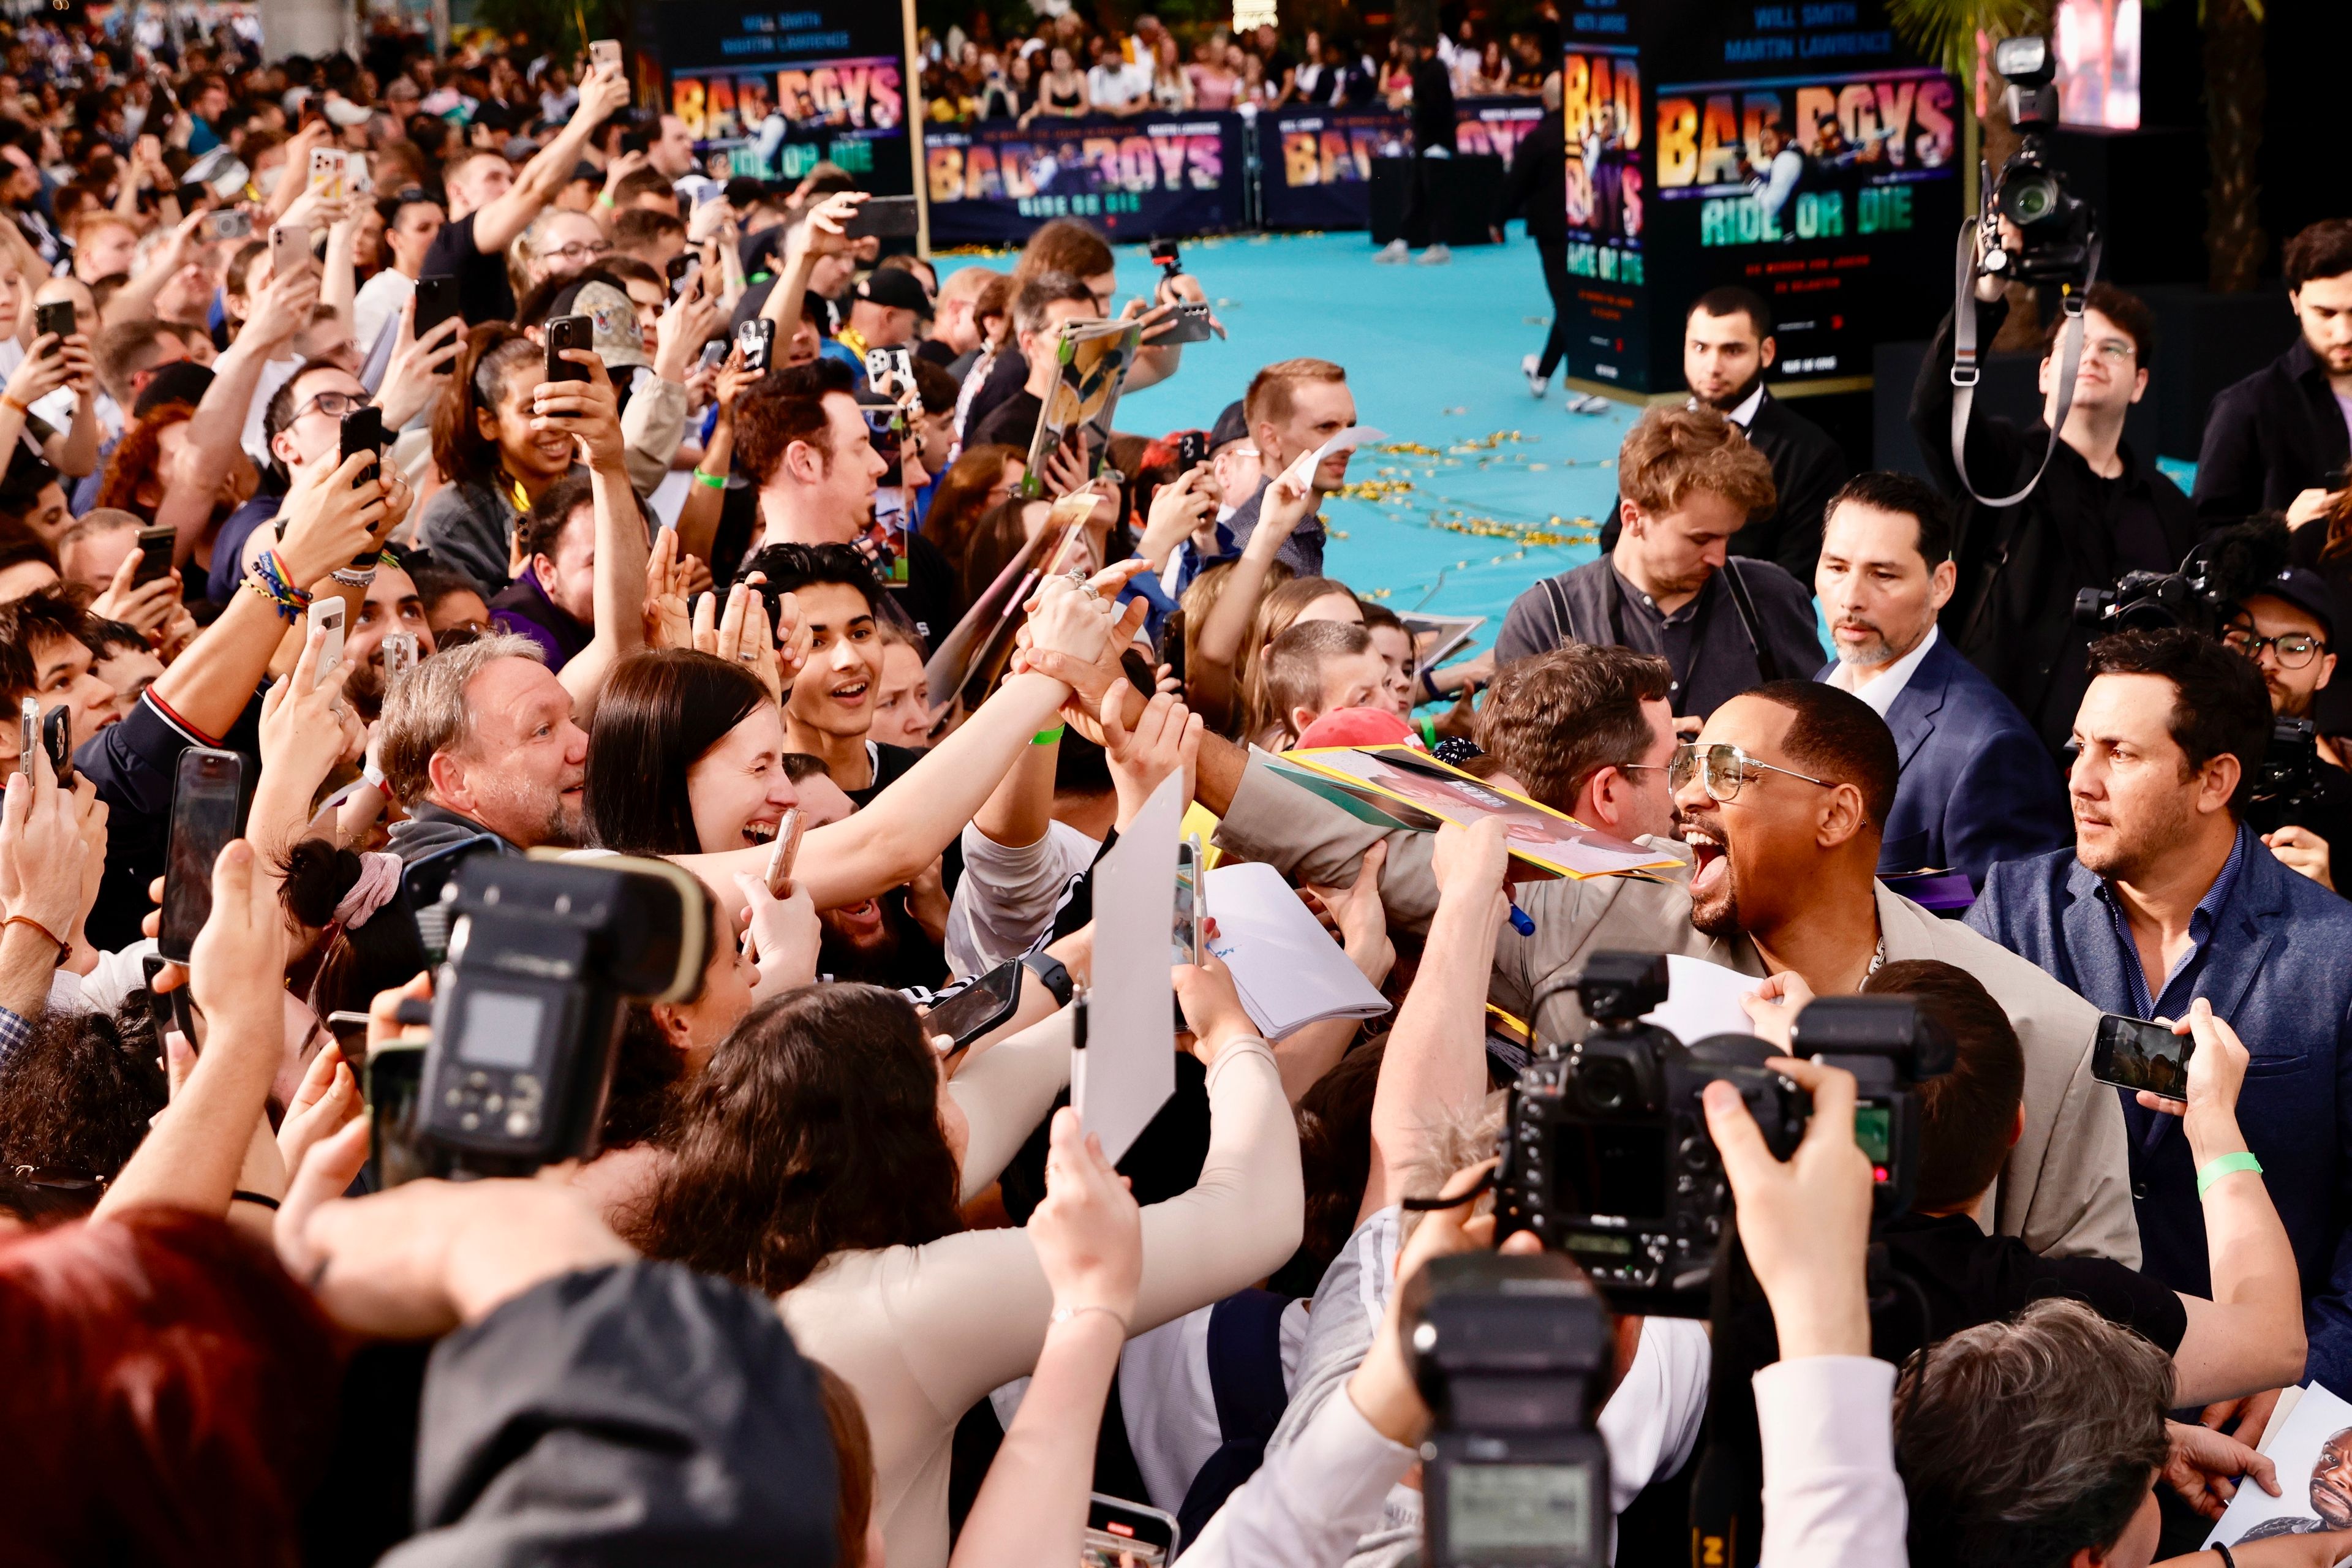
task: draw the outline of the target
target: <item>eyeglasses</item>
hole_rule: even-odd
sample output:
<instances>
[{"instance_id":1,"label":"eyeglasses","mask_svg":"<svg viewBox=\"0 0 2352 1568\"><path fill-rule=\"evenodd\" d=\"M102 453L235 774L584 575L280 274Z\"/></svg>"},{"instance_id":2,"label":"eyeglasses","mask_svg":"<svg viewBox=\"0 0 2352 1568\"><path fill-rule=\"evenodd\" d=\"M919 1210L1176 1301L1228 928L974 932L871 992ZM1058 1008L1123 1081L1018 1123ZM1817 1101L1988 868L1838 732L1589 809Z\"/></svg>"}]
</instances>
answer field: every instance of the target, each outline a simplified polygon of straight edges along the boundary
<instances>
[{"instance_id":1,"label":"eyeglasses","mask_svg":"<svg viewBox=\"0 0 2352 1568\"><path fill-rule=\"evenodd\" d=\"M2258 637L2252 629L2233 626L2224 630L2222 640L2226 646L2257 661L2265 647L2273 650L2282 667L2293 669L2303 668L2328 646L2320 638L2306 633L2288 633L2271 637Z\"/></svg>"},{"instance_id":2,"label":"eyeglasses","mask_svg":"<svg viewBox=\"0 0 2352 1568\"><path fill-rule=\"evenodd\" d=\"M1678 795L1696 773L1708 797L1721 805L1736 800L1744 783L1758 771L1780 773L1824 787L1835 787L1831 782L1752 759L1739 747L1726 742L1702 747L1685 743L1678 747L1667 766L1670 789Z\"/></svg>"},{"instance_id":3,"label":"eyeglasses","mask_svg":"<svg viewBox=\"0 0 2352 1568\"><path fill-rule=\"evenodd\" d=\"M298 415L314 410L328 416L338 418L373 405L369 395L328 391L317 394L305 404Z\"/></svg>"},{"instance_id":4,"label":"eyeglasses","mask_svg":"<svg viewBox=\"0 0 2352 1568\"><path fill-rule=\"evenodd\" d=\"M2109 339L2089 345L2092 353L2112 363L2120 363L2129 361L2135 357L2133 345L2120 340Z\"/></svg>"},{"instance_id":5,"label":"eyeglasses","mask_svg":"<svg viewBox=\"0 0 2352 1568\"><path fill-rule=\"evenodd\" d=\"M612 253L614 247L609 242L601 239L593 241L572 241L553 249L541 252L541 258L560 258L567 263L576 263L604 257Z\"/></svg>"}]
</instances>

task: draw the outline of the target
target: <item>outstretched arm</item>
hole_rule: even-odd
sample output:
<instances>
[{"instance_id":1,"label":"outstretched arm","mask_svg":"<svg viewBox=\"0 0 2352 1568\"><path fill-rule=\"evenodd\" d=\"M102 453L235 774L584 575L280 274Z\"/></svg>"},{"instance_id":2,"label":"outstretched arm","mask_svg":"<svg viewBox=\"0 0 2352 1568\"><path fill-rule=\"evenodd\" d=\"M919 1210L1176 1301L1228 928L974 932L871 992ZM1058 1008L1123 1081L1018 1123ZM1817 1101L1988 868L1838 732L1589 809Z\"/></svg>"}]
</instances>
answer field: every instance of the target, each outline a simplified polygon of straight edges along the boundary
<instances>
[{"instance_id":1,"label":"outstretched arm","mask_svg":"<svg viewBox=\"0 0 2352 1568\"><path fill-rule=\"evenodd\" d=\"M540 214L561 190L598 124L628 101L630 88L619 71L596 68L582 84L578 104L562 131L528 162L509 190L473 214L475 245L482 255L502 252Z\"/></svg>"}]
</instances>

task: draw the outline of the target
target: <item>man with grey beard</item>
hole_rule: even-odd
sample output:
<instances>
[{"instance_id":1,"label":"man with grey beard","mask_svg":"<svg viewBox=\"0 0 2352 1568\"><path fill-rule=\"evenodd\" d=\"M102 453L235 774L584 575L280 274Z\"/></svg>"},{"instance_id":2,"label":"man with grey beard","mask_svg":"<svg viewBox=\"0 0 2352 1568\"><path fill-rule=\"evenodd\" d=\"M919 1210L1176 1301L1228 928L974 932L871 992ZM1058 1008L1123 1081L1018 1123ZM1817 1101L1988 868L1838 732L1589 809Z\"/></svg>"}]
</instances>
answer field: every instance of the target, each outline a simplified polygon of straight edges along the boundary
<instances>
[{"instance_id":1,"label":"man with grey beard","mask_svg":"<svg viewBox=\"0 0 2352 1568\"><path fill-rule=\"evenodd\" d=\"M1937 631L1937 616L1952 595L1956 580L1949 511L1933 487L1907 475L1869 471L1846 483L1828 502L1814 584L1837 658L1816 679L1853 693L1885 719L1895 740L1902 772L1881 845L1879 873L1889 878L1925 870L1958 871L1979 888L1993 863L2046 853L2067 845L2073 836L2061 777L2022 713Z\"/></svg>"}]
</instances>

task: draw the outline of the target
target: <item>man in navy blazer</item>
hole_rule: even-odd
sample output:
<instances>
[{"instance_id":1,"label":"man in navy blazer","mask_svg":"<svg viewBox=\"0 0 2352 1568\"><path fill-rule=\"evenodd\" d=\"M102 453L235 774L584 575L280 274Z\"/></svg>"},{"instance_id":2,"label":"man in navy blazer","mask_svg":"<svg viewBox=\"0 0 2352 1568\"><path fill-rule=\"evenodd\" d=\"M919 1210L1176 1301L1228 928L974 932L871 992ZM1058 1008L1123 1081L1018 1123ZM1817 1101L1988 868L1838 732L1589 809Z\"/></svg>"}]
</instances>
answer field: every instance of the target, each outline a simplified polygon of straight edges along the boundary
<instances>
[{"instance_id":1,"label":"man in navy blazer","mask_svg":"<svg viewBox=\"0 0 2352 1568\"><path fill-rule=\"evenodd\" d=\"M1828 502L1814 584L1838 658L1816 678L1854 694L1885 718L1896 742L1901 770L1895 801L1885 827L1878 871L1886 878L1928 869L1959 871L1979 889L1993 863L2046 853L2072 842L2063 782L2037 735L2008 698L1937 632L1937 618L1957 582L1950 511L1934 488L1908 475L1870 471L1850 480Z\"/></svg>"},{"instance_id":2,"label":"man in navy blazer","mask_svg":"<svg viewBox=\"0 0 2352 1568\"><path fill-rule=\"evenodd\" d=\"M2034 963L2107 1013L2181 1020L2200 995L2235 1027L2252 1054L2237 1114L2294 1248L2305 1302L2309 1374L2338 1390L2352 1389L2352 1254L2345 1226L2352 1207L2352 903L2281 864L2240 817L2272 724L2267 696L2252 661L2186 629L2117 634L2090 647L2091 681L2073 728L2081 750L2069 779L2077 848L1994 867L1967 923ZM2119 1090L2130 1135L2130 1171L2147 1272L2188 1294L2210 1289L2201 1198L2180 1122Z\"/></svg>"}]
</instances>

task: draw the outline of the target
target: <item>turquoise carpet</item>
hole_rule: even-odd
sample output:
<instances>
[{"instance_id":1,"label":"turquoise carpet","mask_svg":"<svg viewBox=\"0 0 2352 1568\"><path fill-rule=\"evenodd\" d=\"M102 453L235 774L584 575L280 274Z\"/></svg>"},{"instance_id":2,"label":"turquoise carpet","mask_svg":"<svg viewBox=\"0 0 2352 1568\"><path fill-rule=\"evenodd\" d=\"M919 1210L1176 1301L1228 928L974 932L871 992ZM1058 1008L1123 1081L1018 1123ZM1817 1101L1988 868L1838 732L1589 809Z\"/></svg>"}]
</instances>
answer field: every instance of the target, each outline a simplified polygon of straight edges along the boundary
<instances>
[{"instance_id":1,"label":"turquoise carpet","mask_svg":"<svg viewBox=\"0 0 2352 1568\"><path fill-rule=\"evenodd\" d=\"M1536 580L1592 558L1591 521L1614 496L1613 455L1635 412L1618 405L1601 416L1567 414L1559 384L1542 403L1529 397L1518 367L1522 355L1540 349L1550 316L1534 247L1526 241L1457 250L1446 268L1377 266L1362 233L1202 240L1185 246L1182 261L1213 300L1231 338L1187 347L1181 372L1171 381L1121 400L1118 426L1141 434L1209 426L1262 364L1305 354L1333 359L1346 366L1361 420L1423 451L1359 453L1349 478L1376 494L1332 500L1325 512L1333 533L1326 570L1395 609L1489 616L1475 644L1489 645L1512 598ZM1157 274L1143 247L1118 248L1121 296L1147 292ZM943 272L975 260L1003 269L1010 257L941 258Z\"/></svg>"}]
</instances>

